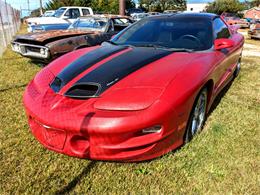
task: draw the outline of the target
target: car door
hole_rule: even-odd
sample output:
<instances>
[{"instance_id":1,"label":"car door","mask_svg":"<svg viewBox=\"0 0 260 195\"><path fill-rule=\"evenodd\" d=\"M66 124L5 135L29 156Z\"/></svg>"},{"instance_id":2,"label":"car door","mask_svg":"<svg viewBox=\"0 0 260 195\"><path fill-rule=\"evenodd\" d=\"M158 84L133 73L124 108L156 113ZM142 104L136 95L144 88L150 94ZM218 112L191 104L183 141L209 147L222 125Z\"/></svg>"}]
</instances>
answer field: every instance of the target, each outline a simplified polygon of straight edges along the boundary
<instances>
[{"instance_id":1,"label":"car door","mask_svg":"<svg viewBox=\"0 0 260 195\"><path fill-rule=\"evenodd\" d=\"M236 63L236 59L234 53L235 46L232 47L227 49L217 50L215 52L216 57L217 61L216 68L215 72L216 72L218 76L217 81L215 87L215 91L217 92L221 90L229 80L230 77L231 79L232 73L232 66ZM228 26L223 22L221 18L215 18L213 22L213 27L214 37L215 41L217 39L225 38L232 39L232 35L229 30Z\"/></svg>"}]
</instances>

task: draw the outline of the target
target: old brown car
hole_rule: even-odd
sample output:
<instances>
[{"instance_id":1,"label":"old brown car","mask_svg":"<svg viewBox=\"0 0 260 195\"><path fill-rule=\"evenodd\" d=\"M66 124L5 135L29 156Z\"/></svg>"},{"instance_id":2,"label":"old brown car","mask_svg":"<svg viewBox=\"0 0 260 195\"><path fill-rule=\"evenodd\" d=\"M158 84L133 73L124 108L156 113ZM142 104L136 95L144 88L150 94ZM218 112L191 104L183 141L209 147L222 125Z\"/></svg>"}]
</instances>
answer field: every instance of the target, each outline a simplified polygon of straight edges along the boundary
<instances>
[{"instance_id":1,"label":"old brown car","mask_svg":"<svg viewBox=\"0 0 260 195\"><path fill-rule=\"evenodd\" d=\"M255 38L260 39L260 23L255 23L257 24L252 24L250 27L250 31L249 29L248 34L249 38L252 38L250 39Z\"/></svg>"},{"instance_id":2,"label":"old brown car","mask_svg":"<svg viewBox=\"0 0 260 195\"><path fill-rule=\"evenodd\" d=\"M66 30L57 30L42 32L33 33L24 35L17 36L12 43L12 49L23 56L39 61L46 63L64 54L74 50L82 48L101 44L102 42L110 40L112 36L116 34L123 29L133 22L130 18L123 16L99 15L101 16L90 16L79 18Z\"/></svg>"}]
</instances>

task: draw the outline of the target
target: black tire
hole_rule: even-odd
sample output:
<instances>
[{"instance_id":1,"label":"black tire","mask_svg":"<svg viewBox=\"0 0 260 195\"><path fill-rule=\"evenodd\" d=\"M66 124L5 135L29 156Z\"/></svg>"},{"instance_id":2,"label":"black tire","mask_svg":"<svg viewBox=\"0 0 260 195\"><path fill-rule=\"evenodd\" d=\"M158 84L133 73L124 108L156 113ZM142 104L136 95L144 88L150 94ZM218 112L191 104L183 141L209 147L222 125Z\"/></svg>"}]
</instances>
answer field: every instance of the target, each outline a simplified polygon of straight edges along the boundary
<instances>
[{"instance_id":1,"label":"black tire","mask_svg":"<svg viewBox=\"0 0 260 195\"><path fill-rule=\"evenodd\" d=\"M208 92L207 88L203 88L197 96L195 101L189 118L188 123L184 137L184 143L187 143L191 141L195 135L201 131L204 125L206 118L207 107L208 101ZM199 101L202 101L202 98L204 102L201 103L204 105L203 112L198 116L197 110L200 103ZM198 127L194 126L196 122L194 121L197 121L198 122L197 126ZM196 118L199 120L199 121L196 120Z\"/></svg>"},{"instance_id":2,"label":"black tire","mask_svg":"<svg viewBox=\"0 0 260 195\"><path fill-rule=\"evenodd\" d=\"M236 77L239 75L241 68L241 57L242 59L241 55L236 66L236 68L233 74L235 78Z\"/></svg>"}]
</instances>

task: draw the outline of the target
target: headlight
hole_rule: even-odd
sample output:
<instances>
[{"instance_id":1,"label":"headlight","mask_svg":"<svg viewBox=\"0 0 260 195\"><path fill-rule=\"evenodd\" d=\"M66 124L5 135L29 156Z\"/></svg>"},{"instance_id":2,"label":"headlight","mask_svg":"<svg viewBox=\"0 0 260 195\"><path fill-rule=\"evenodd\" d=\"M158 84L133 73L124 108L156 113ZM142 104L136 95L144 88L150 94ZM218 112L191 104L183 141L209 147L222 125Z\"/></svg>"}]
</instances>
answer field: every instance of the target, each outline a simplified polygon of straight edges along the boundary
<instances>
[{"instance_id":1,"label":"headlight","mask_svg":"<svg viewBox=\"0 0 260 195\"><path fill-rule=\"evenodd\" d=\"M17 43L13 44L13 50L17 52L20 52L20 48L19 44L15 44Z\"/></svg>"},{"instance_id":2,"label":"headlight","mask_svg":"<svg viewBox=\"0 0 260 195\"><path fill-rule=\"evenodd\" d=\"M48 49L44 48L41 48L40 50L40 54L43 56L47 57L48 55Z\"/></svg>"},{"instance_id":3,"label":"headlight","mask_svg":"<svg viewBox=\"0 0 260 195\"><path fill-rule=\"evenodd\" d=\"M43 48L41 48L40 51L41 55L45 55L46 54L46 50Z\"/></svg>"}]
</instances>

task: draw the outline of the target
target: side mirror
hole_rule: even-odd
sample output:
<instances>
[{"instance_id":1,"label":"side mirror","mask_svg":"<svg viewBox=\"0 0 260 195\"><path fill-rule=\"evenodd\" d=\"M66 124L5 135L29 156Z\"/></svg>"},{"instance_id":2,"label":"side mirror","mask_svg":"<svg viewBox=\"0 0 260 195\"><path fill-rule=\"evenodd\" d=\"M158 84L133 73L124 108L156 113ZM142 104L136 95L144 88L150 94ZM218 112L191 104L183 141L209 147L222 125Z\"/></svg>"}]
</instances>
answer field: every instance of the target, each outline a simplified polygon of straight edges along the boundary
<instances>
[{"instance_id":1,"label":"side mirror","mask_svg":"<svg viewBox=\"0 0 260 195\"><path fill-rule=\"evenodd\" d=\"M234 46L234 41L230 39L224 38L220 38L222 39L216 39L214 42L214 46L215 50L219 50L229 48Z\"/></svg>"}]
</instances>

